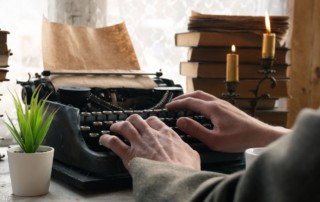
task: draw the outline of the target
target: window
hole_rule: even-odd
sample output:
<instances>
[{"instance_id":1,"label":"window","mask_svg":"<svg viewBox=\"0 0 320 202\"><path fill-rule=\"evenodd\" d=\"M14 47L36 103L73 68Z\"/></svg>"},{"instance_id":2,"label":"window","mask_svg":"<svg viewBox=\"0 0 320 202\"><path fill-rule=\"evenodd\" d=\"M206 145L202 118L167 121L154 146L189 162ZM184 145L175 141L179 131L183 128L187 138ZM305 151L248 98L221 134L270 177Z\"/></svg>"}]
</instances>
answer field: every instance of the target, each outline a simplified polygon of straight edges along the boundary
<instances>
[{"instance_id":1,"label":"window","mask_svg":"<svg viewBox=\"0 0 320 202\"><path fill-rule=\"evenodd\" d=\"M113 0L108 1L107 21L111 22L123 20L126 24L142 69L154 72L162 69L165 77L173 79L184 87L184 77L179 74L179 62L187 59L187 48L181 47L175 47L174 42L174 33L183 32L187 31L188 18L193 10L204 13L228 15L260 15L264 16L266 10L272 15L287 15L287 0L273 0L269 1L259 0L244 0L240 1L228 0L161 0L141 1L125 0L121 1Z\"/></svg>"},{"instance_id":2,"label":"window","mask_svg":"<svg viewBox=\"0 0 320 202\"><path fill-rule=\"evenodd\" d=\"M97 26L109 25L122 21L126 23L131 38L139 61L142 69L148 72L155 72L162 68L165 77L173 79L184 87L184 77L179 74L179 62L186 59L187 48L175 47L174 42L174 33L187 31L188 18L192 9L199 12L215 14L250 15L264 15L266 9L272 15L287 15L287 0L244 0L240 1L228 0L148 0L150 1L142 0L138 1L128 0L124 0L120 1L116 0L50 0L46 1L40 0L30 0L26 1L16 0L0 0L0 29L5 30L10 32L8 39L8 47L12 50L13 54L9 59L9 72L7 77L11 81L0 83L0 94L5 94L1 97L0 106L0 114L7 112L11 117L14 113L11 109L11 98L8 89L16 89L17 93L20 93L19 85L16 85L16 80L27 80L29 71L33 76L35 72L40 72L42 68L41 35L41 24L43 15L49 16L49 20L63 21L67 22L66 17L71 12L78 12L72 7L80 4L87 8L89 4L93 6L97 5L96 9L88 10L84 13L77 13L77 15L101 16L98 18L94 18ZM55 18L51 16L52 12L59 13ZM57 9L70 8L59 12L53 10L60 11ZM2 127L2 121L0 127Z\"/></svg>"}]
</instances>

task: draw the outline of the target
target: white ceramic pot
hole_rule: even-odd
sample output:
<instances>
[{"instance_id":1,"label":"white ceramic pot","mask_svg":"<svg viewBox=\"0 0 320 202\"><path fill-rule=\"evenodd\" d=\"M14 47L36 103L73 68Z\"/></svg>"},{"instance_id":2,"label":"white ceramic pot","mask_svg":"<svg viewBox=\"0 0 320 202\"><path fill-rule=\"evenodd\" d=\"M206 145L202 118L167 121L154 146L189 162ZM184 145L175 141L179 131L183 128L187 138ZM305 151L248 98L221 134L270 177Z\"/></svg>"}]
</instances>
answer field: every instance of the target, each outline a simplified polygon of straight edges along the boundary
<instances>
[{"instance_id":1,"label":"white ceramic pot","mask_svg":"<svg viewBox=\"0 0 320 202\"><path fill-rule=\"evenodd\" d=\"M23 153L19 146L15 146L8 149L7 153L8 157L9 168L11 180L13 194L20 196L35 196L47 194L49 189L54 152L54 148L46 146L40 146L37 153Z\"/></svg>"}]
</instances>

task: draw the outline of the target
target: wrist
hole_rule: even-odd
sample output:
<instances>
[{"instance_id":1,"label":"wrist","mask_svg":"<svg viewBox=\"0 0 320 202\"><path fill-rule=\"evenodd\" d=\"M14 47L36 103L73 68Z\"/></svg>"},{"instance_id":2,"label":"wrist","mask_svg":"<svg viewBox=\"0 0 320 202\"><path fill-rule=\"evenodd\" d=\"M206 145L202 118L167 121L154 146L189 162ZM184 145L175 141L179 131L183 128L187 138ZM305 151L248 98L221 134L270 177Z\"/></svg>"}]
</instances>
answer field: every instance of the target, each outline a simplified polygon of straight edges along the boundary
<instances>
[{"instance_id":1,"label":"wrist","mask_svg":"<svg viewBox=\"0 0 320 202\"><path fill-rule=\"evenodd\" d=\"M278 139L284 135L290 132L291 131L290 129L279 126L274 126L266 124L268 126L262 131L261 136L261 140L262 140L261 144L263 144L260 146L266 146Z\"/></svg>"}]
</instances>

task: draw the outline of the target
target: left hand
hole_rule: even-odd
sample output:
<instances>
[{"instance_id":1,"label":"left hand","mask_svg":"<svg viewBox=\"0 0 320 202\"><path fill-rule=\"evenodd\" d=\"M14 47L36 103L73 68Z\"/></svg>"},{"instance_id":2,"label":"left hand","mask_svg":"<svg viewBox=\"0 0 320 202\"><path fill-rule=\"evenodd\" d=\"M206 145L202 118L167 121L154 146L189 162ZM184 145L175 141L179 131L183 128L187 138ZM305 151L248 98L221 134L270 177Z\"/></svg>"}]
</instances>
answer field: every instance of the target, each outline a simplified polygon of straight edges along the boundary
<instances>
[{"instance_id":1,"label":"left hand","mask_svg":"<svg viewBox=\"0 0 320 202\"><path fill-rule=\"evenodd\" d=\"M165 106L169 110L189 110L200 114L209 119L214 126L211 130L208 129L196 121L187 117L180 117L177 121L177 127L185 133L201 141L211 149L216 151L227 152L242 152L251 147L264 147L290 131L288 129L281 127L268 125L249 115L243 111L226 101L202 91L195 91L190 93L178 96Z\"/></svg>"},{"instance_id":2,"label":"left hand","mask_svg":"<svg viewBox=\"0 0 320 202\"><path fill-rule=\"evenodd\" d=\"M128 117L126 121L118 122L114 124L110 127L110 130L124 137L131 145L126 144L116 136L110 135L102 135L99 142L104 146L111 149L113 151L122 159L124 166L128 169L129 162L135 157L140 157L158 161L166 162L198 170L200 170L200 155L181 139L175 132L156 117L150 117L144 121L139 115L135 114Z\"/></svg>"}]
</instances>

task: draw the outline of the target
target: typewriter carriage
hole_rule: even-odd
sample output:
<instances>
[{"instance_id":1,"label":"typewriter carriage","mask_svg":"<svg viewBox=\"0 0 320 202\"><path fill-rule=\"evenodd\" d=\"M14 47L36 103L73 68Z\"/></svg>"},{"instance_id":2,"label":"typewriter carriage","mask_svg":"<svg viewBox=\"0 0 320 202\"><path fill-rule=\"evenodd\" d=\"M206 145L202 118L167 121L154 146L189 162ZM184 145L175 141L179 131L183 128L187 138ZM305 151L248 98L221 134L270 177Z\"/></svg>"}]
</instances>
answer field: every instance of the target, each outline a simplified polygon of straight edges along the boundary
<instances>
[{"instance_id":1,"label":"typewriter carriage","mask_svg":"<svg viewBox=\"0 0 320 202\"><path fill-rule=\"evenodd\" d=\"M160 108L173 97L183 94L183 88L179 85L175 85L173 81L169 79L161 78L162 72L155 73L156 77L152 79L158 86L153 89L120 88L92 88L72 86L64 86L56 89L49 79L38 74L32 79L30 73L28 81L18 81L16 82L22 86L22 91L21 93L22 99L26 104L30 104L31 95L37 87L40 87L40 91L39 95L40 99L49 96L48 100L74 106L83 111L90 110L111 110L141 110L151 108ZM49 75L48 71L44 71L41 75ZM170 95L167 94L171 91Z\"/></svg>"}]
</instances>

